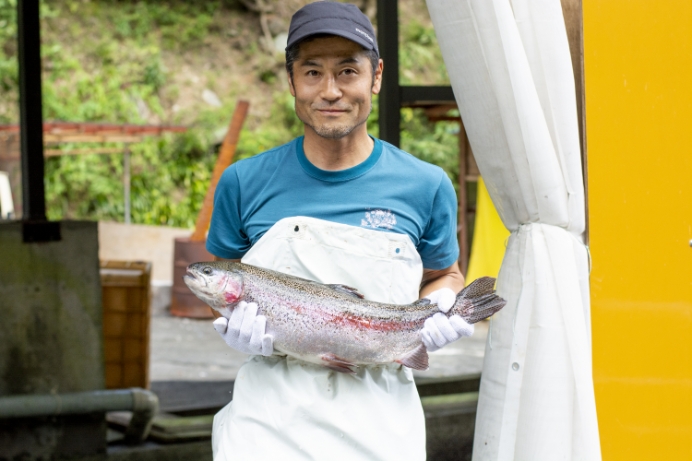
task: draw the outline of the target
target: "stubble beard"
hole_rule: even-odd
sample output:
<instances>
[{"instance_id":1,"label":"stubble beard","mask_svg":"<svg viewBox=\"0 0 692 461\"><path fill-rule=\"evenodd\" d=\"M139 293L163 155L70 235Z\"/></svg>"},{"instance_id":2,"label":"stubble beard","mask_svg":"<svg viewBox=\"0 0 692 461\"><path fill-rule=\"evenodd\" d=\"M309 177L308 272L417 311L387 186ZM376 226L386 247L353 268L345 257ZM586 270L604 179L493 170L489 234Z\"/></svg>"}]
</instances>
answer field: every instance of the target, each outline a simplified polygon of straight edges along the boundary
<instances>
[{"instance_id":1,"label":"stubble beard","mask_svg":"<svg viewBox=\"0 0 692 461\"><path fill-rule=\"evenodd\" d=\"M348 135L358 127L366 122L372 110L372 100L371 98L369 110L364 116L364 117L358 120L352 125L330 127L322 125L318 126L312 123L304 117L296 110L296 114L301 121L305 125L309 127L319 136L326 139L340 139Z\"/></svg>"}]
</instances>

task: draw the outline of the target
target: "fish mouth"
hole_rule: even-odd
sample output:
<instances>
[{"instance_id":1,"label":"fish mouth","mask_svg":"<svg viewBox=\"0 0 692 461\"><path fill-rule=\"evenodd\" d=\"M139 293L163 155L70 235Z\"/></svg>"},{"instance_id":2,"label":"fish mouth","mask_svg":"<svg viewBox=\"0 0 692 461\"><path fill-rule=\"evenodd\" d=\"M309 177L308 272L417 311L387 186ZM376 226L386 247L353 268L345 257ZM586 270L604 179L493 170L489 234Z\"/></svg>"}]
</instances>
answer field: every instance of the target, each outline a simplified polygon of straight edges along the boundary
<instances>
[{"instance_id":1,"label":"fish mouth","mask_svg":"<svg viewBox=\"0 0 692 461\"><path fill-rule=\"evenodd\" d=\"M200 285L202 284L206 286L207 282L204 278L199 276L199 275L192 271L188 268L186 273L183 277L183 279L186 284L186 285L190 286L191 283Z\"/></svg>"}]
</instances>

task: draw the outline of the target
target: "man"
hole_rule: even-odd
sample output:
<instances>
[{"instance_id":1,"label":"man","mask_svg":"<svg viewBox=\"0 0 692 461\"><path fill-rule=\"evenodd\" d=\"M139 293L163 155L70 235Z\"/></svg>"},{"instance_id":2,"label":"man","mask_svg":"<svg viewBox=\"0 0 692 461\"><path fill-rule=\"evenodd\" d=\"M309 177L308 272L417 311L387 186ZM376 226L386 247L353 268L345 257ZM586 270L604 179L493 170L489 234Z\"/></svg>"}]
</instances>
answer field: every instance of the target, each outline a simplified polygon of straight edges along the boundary
<instances>
[{"instance_id":1,"label":"man","mask_svg":"<svg viewBox=\"0 0 692 461\"><path fill-rule=\"evenodd\" d=\"M325 283L340 283L355 287L370 300L403 304L426 296L448 311L465 282L457 266L456 197L451 183L443 171L367 134L366 122L371 110L371 95L379 93L383 69L371 23L354 5L319 1L305 6L293 16L286 50L288 82L298 116L305 126L305 135L289 143L233 165L225 171L217 187L214 212L207 243L208 251L220 258L233 259ZM240 302L229 319L219 318L213 323L228 345L253 356L239 370L235 383L233 402L218 413L214 420L213 445L215 459L263 460L276 459L420 460L425 458L425 427L421 404L409 369L398 365L360 368L354 376L273 354L272 338L255 304ZM441 313L428 320L421 337L429 352L474 331L458 315L449 319Z\"/></svg>"}]
</instances>

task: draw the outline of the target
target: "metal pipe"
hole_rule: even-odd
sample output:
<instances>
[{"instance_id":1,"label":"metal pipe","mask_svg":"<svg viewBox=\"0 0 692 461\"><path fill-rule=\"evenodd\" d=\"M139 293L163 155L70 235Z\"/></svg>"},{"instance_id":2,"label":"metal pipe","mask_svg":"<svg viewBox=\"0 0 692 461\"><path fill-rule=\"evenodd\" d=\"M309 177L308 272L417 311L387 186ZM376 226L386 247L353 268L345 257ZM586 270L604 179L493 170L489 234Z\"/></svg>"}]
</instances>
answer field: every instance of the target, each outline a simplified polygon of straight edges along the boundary
<instances>
[{"instance_id":1,"label":"metal pipe","mask_svg":"<svg viewBox=\"0 0 692 461\"><path fill-rule=\"evenodd\" d=\"M125 439L126 443L137 443L145 440L149 432L154 417L158 410L158 398L153 392L138 388L129 389L105 390L60 394L34 395L23 395L0 397L0 419L83 414L96 413L104 413L110 411L132 411L133 415L126 430Z\"/></svg>"},{"instance_id":2,"label":"metal pipe","mask_svg":"<svg viewBox=\"0 0 692 461\"><path fill-rule=\"evenodd\" d=\"M130 146L126 144L124 152L124 167L123 165L124 173L123 179L124 195L124 220L125 224L131 224L131 168L130 164L131 154L129 147Z\"/></svg>"}]
</instances>

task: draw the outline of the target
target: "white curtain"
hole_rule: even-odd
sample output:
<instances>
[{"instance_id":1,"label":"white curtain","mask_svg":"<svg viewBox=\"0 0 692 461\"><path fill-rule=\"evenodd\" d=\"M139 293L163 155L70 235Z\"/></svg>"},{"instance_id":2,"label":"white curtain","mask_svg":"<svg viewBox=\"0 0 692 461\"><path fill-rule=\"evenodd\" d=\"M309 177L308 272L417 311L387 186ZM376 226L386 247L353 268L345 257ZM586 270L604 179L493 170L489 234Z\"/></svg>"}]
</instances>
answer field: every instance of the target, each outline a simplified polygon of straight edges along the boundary
<instances>
[{"instance_id":1,"label":"white curtain","mask_svg":"<svg viewBox=\"0 0 692 461\"><path fill-rule=\"evenodd\" d=\"M499 294L508 300L507 306L493 318L486 347L474 441L473 461L507 460L528 461L581 460L601 460L592 375L587 250L583 243L585 215L574 80L560 0L428 0L428 6L462 117L477 163L497 210L511 234L497 285Z\"/></svg>"}]
</instances>

